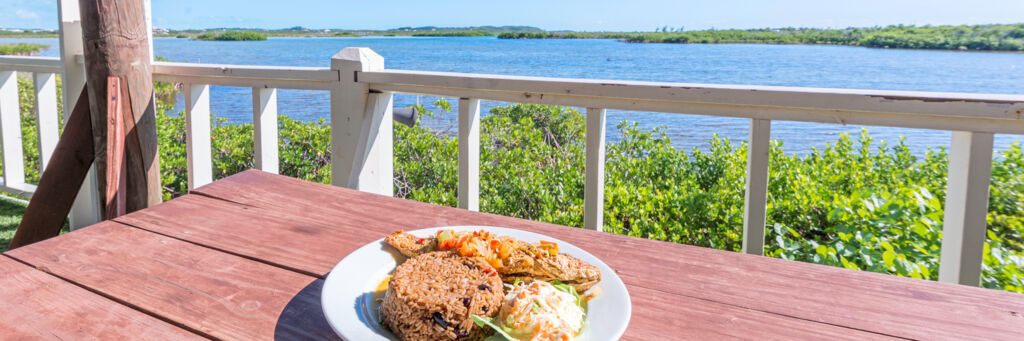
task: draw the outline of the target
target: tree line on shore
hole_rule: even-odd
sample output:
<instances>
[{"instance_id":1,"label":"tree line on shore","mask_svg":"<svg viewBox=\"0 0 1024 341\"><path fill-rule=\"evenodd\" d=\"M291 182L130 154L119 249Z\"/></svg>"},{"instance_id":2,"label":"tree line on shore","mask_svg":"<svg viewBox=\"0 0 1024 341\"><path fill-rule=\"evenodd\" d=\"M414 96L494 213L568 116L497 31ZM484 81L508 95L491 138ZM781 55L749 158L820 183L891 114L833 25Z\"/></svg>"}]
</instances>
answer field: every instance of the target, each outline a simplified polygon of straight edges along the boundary
<instances>
[{"instance_id":1,"label":"tree line on shore","mask_svg":"<svg viewBox=\"0 0 1024 341\"><path fill-rule=\"evenodd\" d=\"M989 51L1024 51L1024 24L1007 25L911 26L898 25L884 27L835 29L793 28L735 30L722 30L639 32L628 33L624 32L506 32L499 35L500 39L618 39L626 42L637 43L723 44L730 43L775 44L816 44L862 46L880 48L935 49L948 50Z\"/></svg>"},{"instance_id":2,"label":"tree line on shore","mask_svg":"<svg viewBox=\"0 0 1024 341\"><path fill-rule=\"evenodd\" d=\"M593 32L547 31L528 26L420 27L405 27L386 30L314 29L299 27L280 29L205 29L171 30L153 35L157 37L191 38L198 40L264 40L268 37L346 37L379 36L462 37L495 36L501 39L616 39L626 42L637 43L720 44L740 43L757 44L816 44L858 46L886 48L929 49L975 51L1024 51L1024 24L990 24L984 25L911 26L899 25L880 27L831 29L807 28L771 28L740 30L739 29L686 31L682 28L660 28L652 32ZM57 31L30 31L22 32L0 31L0 37L57 37Z\"/></svg>"}]
</instances>

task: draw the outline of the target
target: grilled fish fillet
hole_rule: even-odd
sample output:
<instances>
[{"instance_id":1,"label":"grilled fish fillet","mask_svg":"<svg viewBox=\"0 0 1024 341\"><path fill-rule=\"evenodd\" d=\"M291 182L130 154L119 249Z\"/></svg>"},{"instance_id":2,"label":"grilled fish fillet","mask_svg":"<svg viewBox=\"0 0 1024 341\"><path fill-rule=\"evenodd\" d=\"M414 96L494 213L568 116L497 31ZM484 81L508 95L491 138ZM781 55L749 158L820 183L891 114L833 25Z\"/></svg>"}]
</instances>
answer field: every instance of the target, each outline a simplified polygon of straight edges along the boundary
<instances>
[{"instance_id":1,"label":"grilled fish fillet","mask_svg":"<svg viewBox=\"0 0 1024 341\"><path fill-rule=\"evenodd\" d=\"M550 281L556 280L572 286L579 292L584 292L596 284L601 280L601 273L595 266L563 253L559 253L554 256L537 257L537 247L525 242L514 240L515 245L512 252L505 261L505 265L496 269L504 282L511 283L517 279L523 282L529 283L535 280ZM405 256L412 257L429 252L438 250L438 240L433 236L422 238L401 231L397 231L384 238L386 243L394 247Z\"/></svg>"}]
</instances>

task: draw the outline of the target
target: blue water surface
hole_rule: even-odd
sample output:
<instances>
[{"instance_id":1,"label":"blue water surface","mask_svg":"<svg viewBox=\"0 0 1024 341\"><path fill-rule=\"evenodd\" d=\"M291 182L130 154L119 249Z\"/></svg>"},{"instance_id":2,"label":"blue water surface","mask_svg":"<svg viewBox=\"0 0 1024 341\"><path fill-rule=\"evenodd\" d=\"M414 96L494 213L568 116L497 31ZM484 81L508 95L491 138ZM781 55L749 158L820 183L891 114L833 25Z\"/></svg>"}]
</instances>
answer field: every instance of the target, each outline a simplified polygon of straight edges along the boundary
<instances>
[{"instance_id":1,"label":"blue water surface","mask_svg":"<svg viewBox=\"0 0 1024 341\"><path fill-rule=\"evenodd\" d=\"M502 40L491 37L361 37L357 38L276 38L255 42L216 42L169 38L155 38L155 54L174 61L231 64L310 66L328 67L331 56L347 46L370 47L385 58L386 68L557 77L703 83L799 86L844 88L1024 94L1024 54L862 48L858 47L801 45L724 45L632 44L609 40ZM802 154L836 140L841 133L858 134L864 128L877 140L894 142L901 138L919 155L929 148L948 147L951 133L944 131L775 121L772 127L772 137L783 141L786 152ZM747 119L623 111L608 111L608 137L614 142L620 135L614 127L624 120L636 122L643 128L664 127L676 147L684 148L705 147L714 133L733 140L746 140L748 126ZM284 115L303 120L329 119L328 94L324 91L280 90L279 111ZM251 122L251 89L215 86L211 90L211 108L215 115L233 122ZM455 131L455 114L449 113L424 120L423 125L445 132ZM436 98L396 94L396 107L418 103L429 104ZM996 149L1003 149L1022 138L1018 135L996 135ZM57 46L57 39L0 39L0 43L32 41ZM484 109L505 103L484 102ZM43 55L57 55L56 49L49 49Z\"/></svg>"}]
</instances>

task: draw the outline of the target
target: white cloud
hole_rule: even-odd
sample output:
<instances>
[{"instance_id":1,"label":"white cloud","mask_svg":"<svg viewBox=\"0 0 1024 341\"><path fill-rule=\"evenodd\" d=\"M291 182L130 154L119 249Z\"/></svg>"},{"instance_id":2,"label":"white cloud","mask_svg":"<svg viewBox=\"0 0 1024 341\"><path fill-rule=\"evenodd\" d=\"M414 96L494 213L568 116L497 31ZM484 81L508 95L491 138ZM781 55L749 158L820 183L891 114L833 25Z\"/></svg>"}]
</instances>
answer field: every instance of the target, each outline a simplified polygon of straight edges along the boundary
<instances>
[{"instance_id":1,"label":"white cloud","mask_svg":"<svg viewBox=\"0 0 1024 341\"><path fill-rule=\"evenodd\" d=\"M18 18L25 19L37 19L39 18L39 14L35 12L27 10L22 9L18 9L15 13Z\"/></svg>"}]
</instances>

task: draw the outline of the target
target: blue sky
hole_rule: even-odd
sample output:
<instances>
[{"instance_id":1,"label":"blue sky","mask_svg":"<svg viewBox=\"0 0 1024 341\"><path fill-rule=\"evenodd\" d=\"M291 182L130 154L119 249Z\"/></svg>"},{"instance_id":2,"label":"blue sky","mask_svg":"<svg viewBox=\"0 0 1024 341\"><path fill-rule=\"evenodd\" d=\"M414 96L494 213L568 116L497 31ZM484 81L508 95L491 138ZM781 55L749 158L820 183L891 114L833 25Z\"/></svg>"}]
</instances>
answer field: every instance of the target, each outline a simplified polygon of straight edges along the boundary
<instances>
[{"instance_id":1,"label":"blue sky","mask_svg":"<svg viewBox=\"0 0 1024 341\"><path fill-rule=\"evenodd\" d=\"M384 0L362 1L334 0L153 0L154 26L174 29L224 27L245 27L278 28L301 26L312 28L383 29L407 26L529 25L551 30L580 30L647 31L664 26L676 27L683 26L688 30L715 28L808 27L860 27L895 24L932 25L1024 22L1024 0L722 0L700 1L644 0L528 0L506 1L471 0ZM56 29L56 0L0 0L0 27L39 28Z\"/></svg>"}]
</instances>

